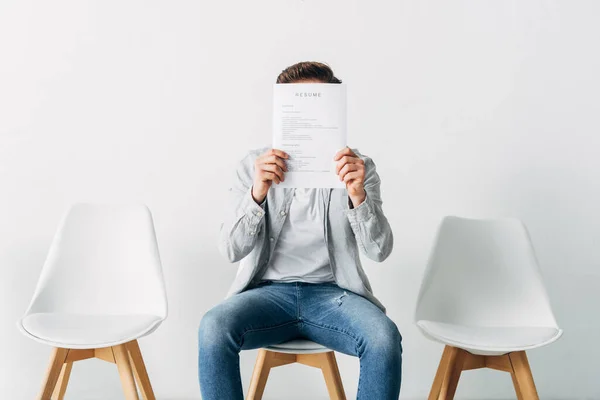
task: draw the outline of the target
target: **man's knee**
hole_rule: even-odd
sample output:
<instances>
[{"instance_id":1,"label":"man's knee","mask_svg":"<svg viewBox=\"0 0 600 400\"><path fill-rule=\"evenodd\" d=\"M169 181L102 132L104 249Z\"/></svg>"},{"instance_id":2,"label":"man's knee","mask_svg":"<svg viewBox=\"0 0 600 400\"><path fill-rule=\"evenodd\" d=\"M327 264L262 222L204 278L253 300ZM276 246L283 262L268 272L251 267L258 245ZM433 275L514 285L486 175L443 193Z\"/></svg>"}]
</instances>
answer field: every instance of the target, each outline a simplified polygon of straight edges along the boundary
<instances>
[{"instance_id":1,"label":"man's knee","mask_svg":"<svg viewBox=\"0 0 600 400\"><path fill-rule=\"evenodd\" d=\"M369 335L367 346L371 351L392 357L401 357L402 351L402 337L395 323L391 319L387 318L379 324L375 324L371 330L371 335Z\"/></svg>"},{"instance_id":2,"label":"man's knee","mask_svg":"<svg viewBox=\"0 0 600 400\"><path fill-rule=\"evenodd\" d=\"M233 327L231 326L230 318L223 308L218 305L211 309L202 317L198 332L198 337L199 345L204 348L215 346L221 347L231 336Z\"/></svg>"}]
</instances>

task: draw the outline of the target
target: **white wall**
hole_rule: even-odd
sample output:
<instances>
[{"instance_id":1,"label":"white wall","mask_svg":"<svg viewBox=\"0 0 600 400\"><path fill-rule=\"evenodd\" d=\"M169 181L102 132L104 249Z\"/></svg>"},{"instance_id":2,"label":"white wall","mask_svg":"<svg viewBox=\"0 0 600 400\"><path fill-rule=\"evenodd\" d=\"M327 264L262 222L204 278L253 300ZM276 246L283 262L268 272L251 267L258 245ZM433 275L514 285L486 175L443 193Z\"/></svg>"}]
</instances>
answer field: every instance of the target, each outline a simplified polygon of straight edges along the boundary
<instances>
[{"instance_id":1,"label":"white wall","mask_svg":"<svg viewBox=\"0 0 600 400\"><path fill-rule=\"evenodd\" d=\"M301 59L327 61L349 88L349 144L374 157L383 181L384 208L394 229L396 249L383 265L364 261L375 290L404 334L405 354L402 398L426 398L442 347L423 338L411 322L416 296L435 229L442 216L451 214L475 217L515 216L524 220L531 232L564 336L558 343L529 353L541 399L600 399L600 310L600 266L598 209L600 205L600 108L599 3L594 1L304 1L31 1L3 0L0 4L0 299L1 316L0 399L32 399L37 391L51 350L22 336L14 325L27 306L60 216L73 201L145 201L153 210L168 286L170 317L156 333L140 341L157 395L160 399L199 399L196 364L196 330L203 313L223 298L236 270L217 253L218 212L235 164L248 149L270 143L271 84L283 68ZM116 369L100 361L77 363L66 399L122 398ZM326 398L325 386L318 372L298 365L273 371L265 395L272 399ZM492 370L464 373L457 397L475 399L514 398L509 376ZM340 354L340 366L349 399L355 396L359 361ZM243 382L247 389L256 351L241 354Z\"/></svg>"}]
</instances>

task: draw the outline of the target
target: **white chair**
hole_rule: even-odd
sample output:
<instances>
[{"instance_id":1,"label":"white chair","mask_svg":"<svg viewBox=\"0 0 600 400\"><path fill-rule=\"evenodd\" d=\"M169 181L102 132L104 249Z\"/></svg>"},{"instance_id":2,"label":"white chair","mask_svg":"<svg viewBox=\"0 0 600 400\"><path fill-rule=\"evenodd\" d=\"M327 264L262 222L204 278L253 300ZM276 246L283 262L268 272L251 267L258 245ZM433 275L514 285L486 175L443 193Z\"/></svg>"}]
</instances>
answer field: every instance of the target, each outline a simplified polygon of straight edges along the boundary
<instances>
[{"instance_id":1,"label":"white chair","mask_svg":"<svg viewBox=\"0 0 600 400\"><path fill-rule=\"evenodd\" d=\"M276 367L293 363L299 363L321 369L324 376L330 399L335 400L346 400L345 394L334 352L326 347L311 341L298 339L260 349L255 366L247 398L249 400L261 400L263 395L270 369Z\"/></svg>"},{"instance_id":2,"label":"white chair","mask_svg":"<svg viewBox=\"0 0 600 400\"><path fill-rule=\"evenodd\" d=\"M138 399L134 375L144 399L155 399L137 340L155 330L167 316L167 301L160 260L151 213L145 205L114 205L76 204L71 208L62 221L50 249L29 308L17 325L24 334L37 341L54 347L47 373L38 400L63 399L72 367L74 361L96 357L116 364L127 399Z\"/></svg>"},{"instance_id":3,"label":"white chair","mask_svg":"<svg viewBox=\"0 0 600 400\"><path fill-rule=\"evenodd\" d=\"M418 299L415 316L416 323L425 336L446 345L428 399L453 399L461 371L485 367L505 371L511 374L518 399L538 399L537 393L525 351L551 343L559 338L563 332L558 327L551 308L528 233L524 225L518 219L479 220L454 217L446 217L441 224L428 264Z\"/></svg>"}]
</instances>

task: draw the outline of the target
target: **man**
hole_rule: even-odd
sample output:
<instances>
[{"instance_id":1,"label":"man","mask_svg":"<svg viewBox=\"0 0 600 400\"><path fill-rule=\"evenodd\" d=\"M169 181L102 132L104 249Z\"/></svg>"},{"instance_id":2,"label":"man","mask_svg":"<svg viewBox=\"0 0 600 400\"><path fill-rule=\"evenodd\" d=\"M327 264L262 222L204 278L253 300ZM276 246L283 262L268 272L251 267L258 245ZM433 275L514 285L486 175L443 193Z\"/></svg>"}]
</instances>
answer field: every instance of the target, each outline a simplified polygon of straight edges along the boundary
<instances>
[{"instance_id":1,"label":"man","mask_svg":"<svg viewBox=\"0 0 600 400\"><path fill-rule=\"evenodd\" d=\"M259 348L299 338L311 340L333 350L361 358L357 398L372 400L398 400L401 380L401 336L395 324L385 314L385 308L374 296L359 259L359 250L370 259L381 262L390 255L393 244L393 235L389 224L383 213L380 192L380 179L370 158L346 147L335 154L336 172L346 189L278 189L276 185L285 180L287 154L280 150L266 148L250 152L238 165L236 178L229 195L230 204L220 231L219 250L231 262L241 261L237 275L225 300L207 312L199 327L199 378L203 400L243 400L243 392L239 367L239 351ZM278 76L277 83L341 83L327 65L314 62L302 62L287 68Z\"/></svg>"}]
</instances>

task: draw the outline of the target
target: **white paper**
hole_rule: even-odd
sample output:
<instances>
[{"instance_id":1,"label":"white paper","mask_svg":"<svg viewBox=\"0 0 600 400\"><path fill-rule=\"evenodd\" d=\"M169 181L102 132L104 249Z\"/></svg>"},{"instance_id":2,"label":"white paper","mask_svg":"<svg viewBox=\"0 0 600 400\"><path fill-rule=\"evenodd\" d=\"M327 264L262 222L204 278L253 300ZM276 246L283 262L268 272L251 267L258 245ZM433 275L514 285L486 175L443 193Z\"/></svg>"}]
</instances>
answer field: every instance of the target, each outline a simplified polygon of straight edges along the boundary
<instances>
[{"instance_id":1,"label":"white paper","mask_svg":"<svg viewBox=\"0 0 600 400\"><path fill-rule=\"evenodd\" d=\"M342 84L316 84L275 84L273 94L273 148L282 150L291 156L287 161L288 170L285 174L285 180L274 187L296 188L345 188L345 184L340 181L335 169L336 163L333 159L336 153L346 146L346 86Z\"/></svg>"}]
</instances>

